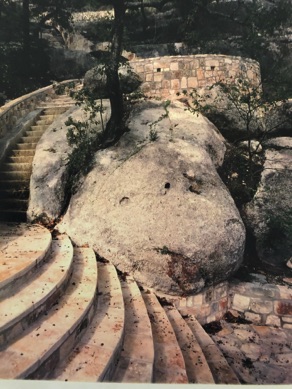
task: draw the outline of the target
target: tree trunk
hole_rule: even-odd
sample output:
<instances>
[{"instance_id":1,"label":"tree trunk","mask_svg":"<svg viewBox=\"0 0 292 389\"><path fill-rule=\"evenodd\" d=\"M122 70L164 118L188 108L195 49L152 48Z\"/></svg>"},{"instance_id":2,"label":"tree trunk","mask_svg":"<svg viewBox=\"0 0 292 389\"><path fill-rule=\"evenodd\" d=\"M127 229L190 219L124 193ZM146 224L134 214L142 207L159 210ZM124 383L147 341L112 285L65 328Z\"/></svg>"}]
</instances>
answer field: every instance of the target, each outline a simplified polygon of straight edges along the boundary
<instances>
[{"instance_id":1,"label":"tree trunk","mask_svg":"<svg viewBox=\"0 0 292 389\"><path fill-rule=\"evenodd\" d=\"M123 37L125 9L125 4L124 0L115 0L113 3L115 16L114 21L111 48L111 55L108 64L106 64L107 86L111 108L111 116L104 133L103 143L106 145L113 143L122 135L123 131L124 108L122 92L120 86L119 76L118 72L121 58Z\"/></svg>"}]
</instances>

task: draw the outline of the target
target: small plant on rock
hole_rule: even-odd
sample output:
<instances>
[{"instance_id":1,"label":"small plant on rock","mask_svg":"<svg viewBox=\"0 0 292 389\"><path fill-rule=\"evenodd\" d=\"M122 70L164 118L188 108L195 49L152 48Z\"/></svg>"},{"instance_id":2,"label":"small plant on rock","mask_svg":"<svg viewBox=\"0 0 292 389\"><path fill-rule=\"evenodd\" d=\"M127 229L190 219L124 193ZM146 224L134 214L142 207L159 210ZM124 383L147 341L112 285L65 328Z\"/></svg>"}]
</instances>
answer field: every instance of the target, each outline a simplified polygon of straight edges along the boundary
<instances>
[{"instance_id":1,"label":"small plant on rock","mask_svg":"<svg viewBox=\"0 0 292 389\"><path fill-rule=\"evenodd\" d=\"M82 90L74 93L72 98L75 98L77 106L82 106L85 114L85 120L82 121L73 119L71 115L65 123L68 127L67 134L68 145L72 146L72 150L68 157L68 174L69 180L68 182L69 190L72 194L75 191L81 175L85 175L92 168L94 152L101 147L102 137L104 130L104 121L103 117L104 109L102 99L98 100L95 100L92 95L83 89Z\"/></svg>"},{"instance_id":2,"label":"small plant on rock","mask_svg":"<svg viewBox=\"0 0 292 389\"><path fill-rule=\"evenodd\" d=\"M216 82L204 91L194 90L190 95L192 102L189 110L195 114L201 113L209 118L220 128L220 124L215 123L219 116L219 120L224 129L224 121L222 125L222 118L235 117L237 123L240 123L243 128L243 135L239 135L228 148L223 166L220 170L221 176L233 195L238 206L251 200L257 188L263 166L264 158L262 152L262 144L265 139L284 122L279 115L279 108L284 102L270 102L265 100L261 83L256 81L250 81L243 73L238 75L225 81ZM185 90L184 95L188 95Z\"/></svg>"},{"instance_id":3,"label":"small plant on rock","mask_svg":"<svg viewBox=\"0 0 292 389\"><path fill-rule=\"evenodd\" d=\"M153 142L157 140L159 136L158 135L157 131L152 128L151 128L149 132L149 137L151 142Z\"/></svg>"}]
</instances>

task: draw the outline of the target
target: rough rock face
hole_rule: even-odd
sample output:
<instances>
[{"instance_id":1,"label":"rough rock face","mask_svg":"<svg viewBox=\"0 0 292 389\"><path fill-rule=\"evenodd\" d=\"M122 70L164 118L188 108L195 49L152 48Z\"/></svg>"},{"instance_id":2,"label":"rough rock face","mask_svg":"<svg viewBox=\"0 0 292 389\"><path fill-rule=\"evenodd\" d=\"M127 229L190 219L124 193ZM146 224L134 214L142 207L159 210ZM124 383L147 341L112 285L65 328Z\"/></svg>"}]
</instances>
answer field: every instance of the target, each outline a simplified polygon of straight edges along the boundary
<instances>
[{"instance_id":1,"label":"rough rock face","mask_svg":"<svg viewBox=\"0 0 292 389\"><path fill-rule=\"evenodd\" d=\"M271 268L278 269L282 269L291 257L292 249L292 204L291 200L292 186L292 173L291 169L292 155L292 139L288 137L271 139L265 143L266 150L265 155L266 159L260 185L254 198L245 208L245 216L247 225L251 228L256 238L256 247L260 260Z\"/></svg>"},{"instance_id":2,"label":"rough rock face","mask_svg":"<svg viewBox=\"0 0 292 389\"><path fill-rule=\"evenodd\" d=\"M29 206L27 214L30 221L40 218L46 223L48 223L56 218L60 215L63 206L65 193L66 171L66 162L67 154L70 149L67 142L66 137L67 128L65 122L67 119L67 115L61 115L47 130L40 140L37 146L33 162L33 169L30 182L30 197ZM70 114L75 109L71 107Z\"/></svg>"},{"instance_id":3,"label":"rough rock face","mask_svg":"<svg viewBox=\"0 0 292 389\"><path fill-rule=\"evenodd\" d=\"M48 128L41 138L37 146L33 162L33 168L30 183L30 197L29 206L27 214L30 221L37 219L41 219L45 224L49 224L59 217L65 205L65 192L67 176L67 162L68 154L71 150L66 137L68 127L64 124L70 115L76 120L84 120L84 112L79 108L73 107L55 120L53 124ZM105 123L109 115L109 107L108 103L104 102L105 111L104 116Z\"/></svg>"},{"instance_id":4,"label":"rough rock face","mask_svg":"<svg viewBox=\"0 0 292 389\"><path fill-rule=\"evenodd\" d=\"M71 200L70 205L59 227L60 232L65 231L79 245L90 244L100 256L112 261L120 270L133 272L135 278L146 286L171 294L186 294L199 291L206 285L225 280L238 268L242 260L245 241L245 229L233 201L218 175L216 169L223 161L225 149L224 139L210 122L202 116L197 117L184 109L184 105L177 103L169 105L154 101L139 104L133 112L128 125L130 131L125 133L117 145L97 153L95 167L86 178L80 190Z\"/></svg>"},{"instance_id":5,"label":"rough rock face","mask_svg":"<svg viewBox=\"0 0 292 389\"><path fill-rule=\"evenodd\" d=\"M233 141L240 139L248 138L247 124L244 118L247 112L247 107L243 107L243 113L235 107L230 98L219 87L215 86L211 90L207 87L198 89L198 94L202 100L202 104L209 106L209 109L204 113L216 126L227 140ZM269 136L273 135L274 137L281 136L292 136L292 99L284 103L280 102L270 107L266 106L267 112L263 107L256 110L252 110L251 115L252 119L249 124L251 132L255 135L267 132ZM192 107L193 103L190 98L189 102Z\"/></svg>"},{"instance_id":6,"label":"rough rock face","mask_svg":"<svg viewBox=\"0 0 292 389\"><path fill-rule=\"evenodd\" d=\"M95 94L96 98L104 98L108 97L107 89L106 84L106 77L102 70L101 66L97 66L87 71L84 77L84 88ZM124 65L120 67L119 71L121 87L123 93L130 93L134 91L138 88L141 83L139 76L134 73L128 66Z\"/></svg>"}]
</instances>

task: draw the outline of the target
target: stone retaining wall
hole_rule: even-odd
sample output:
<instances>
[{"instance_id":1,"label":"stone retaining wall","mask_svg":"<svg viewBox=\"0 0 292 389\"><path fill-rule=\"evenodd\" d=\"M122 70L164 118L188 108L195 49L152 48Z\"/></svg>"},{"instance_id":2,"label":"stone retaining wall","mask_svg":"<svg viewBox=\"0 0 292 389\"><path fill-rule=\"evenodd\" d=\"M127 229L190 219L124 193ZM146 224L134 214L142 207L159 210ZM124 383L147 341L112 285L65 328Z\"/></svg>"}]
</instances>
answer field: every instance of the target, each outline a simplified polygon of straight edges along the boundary
<instances>
[{"instance_id":1,"label":"stone retaining wall","mask_svg":"<svg viewBox=\"0 0 292 389\"><path fill-rule=\"evenodd\" d=\"M187 308L189 312L195 315L198 320L201 324L205 324L213 321L220 320L223 316L228 310L228 288L229 290L228 282L223 282L217 285L207 288L200 293L196 295L183 298L174 301L175 306L178 308Z\"/></svg>"},{"instance_id":2,"label":"stone retaining wall","mask_svg":"<svg viewBox=\"0 0 292 389\"><path fill-rule=\"evenodd\" d=\"M229 307L243 314L245 318L257 324L268 325L292 329L292 289L285 286L269 284L264 284L257 282L252 283L246 282L234 282L229 285Z\"/></svg>"},{"instance_id":3,"label":"stone retaining wall","mask_svg":"<svg viewBox=\"0 0 292 389\"><path fill-rule=\"evenodd\" d=\"M234 56L216 55L191 55L187 56L171 56L142 59L130 61L130 64L133 69L141 78L143 83L141 88L144 93L155 97L176 97L177 93L183 90L192 91L193 89L211 85L219 81L228 79L242 73L253 83L257 83L260 79L260 70L259 63L253 60Z\"/></svg>"},{"instance_id":4,"label":"stone retaining wall","mask_svg":"<svg viewBox=\"0 0 292 389\"><path fill-rule=\"evenodd\" d=\"M55 93L54 84L49 86L45 87L11 101L0 108L0 138L2 138L13 129L17 122L31 111L35 109L41 102L52 98ZM70 80L60 83L64 84L77 80Z\"/></svg>"},{"instance_id":5,"label":"stone retaining wall","mask_svg":"<svg viewBox=\"0 0 292 389\"><path fill-rule=\"evenodd\" d=\"M201 293L194 296L190 296L173 301L178 308L187 308L189 312L195 315L200 323L204 324L221 319L228 310L233 310L238 312L246 319L251 321L256 324L267 325L292 329L292 289L287 286L276 285L256 282L241 282L234 280L229 283L225 282L212 287L207 288Z\"/></svg>"}]
</instances>

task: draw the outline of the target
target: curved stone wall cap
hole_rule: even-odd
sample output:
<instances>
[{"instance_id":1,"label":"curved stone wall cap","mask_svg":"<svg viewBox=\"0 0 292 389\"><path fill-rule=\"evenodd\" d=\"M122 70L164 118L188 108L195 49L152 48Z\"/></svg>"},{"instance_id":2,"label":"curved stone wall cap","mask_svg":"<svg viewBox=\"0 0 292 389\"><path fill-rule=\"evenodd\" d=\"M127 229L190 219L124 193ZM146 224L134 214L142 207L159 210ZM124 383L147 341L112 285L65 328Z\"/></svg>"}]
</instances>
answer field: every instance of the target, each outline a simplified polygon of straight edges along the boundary
<instances>
[{"instance_id":1,"label":"curved stone wall cap","mask_svg":"<svg viewBox=\"0 0 292 389\"><path fill-rule=\"evenodd\" d=\"M253 59L245 57L237 56L232 56L220 54L195 54L191 55L185 55L165 56L154 57L135 59L128 61L132 63L137 62L144 62L152 60L154 61L168 59L197 59L204 58L202 59L210 58L214 59L219 58L217 59L223 58L225 59L236 60L258 64L259 64L259 62Z\"/></svg>"}]
</instances>

